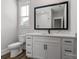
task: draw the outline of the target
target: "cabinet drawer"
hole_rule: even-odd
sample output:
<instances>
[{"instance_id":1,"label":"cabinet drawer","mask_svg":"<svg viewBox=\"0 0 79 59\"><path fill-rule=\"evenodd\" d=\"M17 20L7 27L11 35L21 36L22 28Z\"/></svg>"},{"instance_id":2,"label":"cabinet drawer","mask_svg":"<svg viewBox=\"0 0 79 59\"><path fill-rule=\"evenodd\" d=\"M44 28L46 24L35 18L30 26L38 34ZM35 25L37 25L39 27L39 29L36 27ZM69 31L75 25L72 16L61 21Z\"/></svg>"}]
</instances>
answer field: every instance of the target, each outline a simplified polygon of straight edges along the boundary
<instances>
[{"instance_id":1,"label":"cabinet drawer","mask_svg":"<svg viewBox=\"0 0 79 59\"><path fill-rule=\"evenodd\" d=\"M28 57L32 57L32 52L28 51L26 51L26 56Z\"/></svg>"},{"instance_id":2,"label":"cabinet drawer","mask_svg":"<svg viewBox=\"0 0 79 59\"><path fill-rule=\"evenodd\" d=\"M28 39L30 40L26 39L26 45L30 44L31 46L32 44L32 39Z\"/></svg>"},{"instance_id":3,"label":"cabinet drawer","mask_svg":"<svg viewBox=\"0 0 79 59\"><path fill-rule=\"evenodd\" d=\"M32 52L28 51L26 51L26 54L32 54Z\"/></svg>"},{"instance_id":4,"label":"cabinet drawer","mask_svg":"<svg viewBox=\"0 0 79 59\"><path fill-rule=\"evenodd\" d=\"M29 49L32 50L32 45L30 46L26 46L26 49L29 50Z\"/></svg>"},{"instance_id":5,"label":"cabinet drawer","mask_svg":"<svg viewBox=\"0 0 79 59\"><path fill-rule=\"evenodd\" d=\"M63 56L63 59L75 59L71 56Z\"/></svg>"},{"instance_id":6,"label":"cabinet drawer","mask_svg":"<svg viewBox=\"0 0 79 59\"><path fill-rule=\"evenodd\" d=\"M45 42L47 40L49 40L49 37L44 37L36 36L38 37L33 37L33 43L34 41Z\"/></svg>"},{"instance_id":7,"label":"cabinet drawer","mask_svg":"<svg viewBox=\"0 0 79 59\"><path fill-rule=\"evenodd\" d=\"M49 38L51 41L60 42L61 38L57 38L51 37Z\"/></svg>"},{"instance_id":8,"label":"cabinet drawer","mask_svg":"<svg viewBox=\"0 0 79 59\"><path fill-rule=\"evenodd\" d=\"M32 46L26 46L26 50L32 51Z\"/></svg>"},{"instance_id":9,"label":"cabinet drawer","mask_svg":"<svg viewBox=\"0 0 79 59\"><path fill-rule=\"evenodd\" d=\"M26 43L26 47L29 47L33 45L29 43Z\"/></svg>"},{"instance_id":10,"label":"cabinet drawer","mask_svg":"<svg viewBox=\"0 0 79 59\"><path fill-rule=\"evenodd\" d=\"M27 58L28 57L33 57L31 56L33 55L28 53L30 52L26 53Z\"/></svg>"},{"instance_id":11,"label":"cabinet drawer","mask_svg":"<svg viewBox=\"0 0 79 59\"><path fill-rule=\"evenodd\" d=\"M32 36L26 36L26 39L32 39Z\"/></svg>"},{"instance_id":12,"label":"cabinet drawer","mask_svg":"<svg viewBox=\"0 0 79 59\"><path fill-rule=\"evenodd\" d=\"M74 50L73 52L73 46L64 45L63 48L64 55L65 54L73 54Z\"/></svg>"},{"instance_id":13,"label":"cabinet drawer","mask_svg":"<svg viewBox=\"0 0 79 59\"><path fill-rule=\"evenodd\" d=\"M26 50L26 54L32 54L32 48L27 47Z\"/></svg>"},{"instance_id":14,"label":"cabinet drawer","mask_svg":"<svg viewBox=\"0 0 79 59\"><path fill-rule=\"evenodd\" d=\"M73 45L74 43L74 39L63 39L63 44L69 45Z\"/></svg>"}]
</instances>

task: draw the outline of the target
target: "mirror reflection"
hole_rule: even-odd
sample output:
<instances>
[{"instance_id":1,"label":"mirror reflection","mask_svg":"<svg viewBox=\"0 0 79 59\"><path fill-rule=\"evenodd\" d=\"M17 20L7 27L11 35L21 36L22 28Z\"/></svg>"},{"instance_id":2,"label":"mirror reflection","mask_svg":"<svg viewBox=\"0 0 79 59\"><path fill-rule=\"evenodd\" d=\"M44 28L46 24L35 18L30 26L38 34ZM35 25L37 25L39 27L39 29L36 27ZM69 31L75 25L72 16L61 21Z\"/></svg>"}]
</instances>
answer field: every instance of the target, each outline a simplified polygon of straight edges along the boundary
<instances>
[{"instance_id":1,"label":"mirror reflection","mask_svg":"<svg viewBox=\"0 0 79 59\"><path fill-rule=\"evenodd\" d=\"M52 28L59 29L63 29L67 28L67 18L68 20L67 15L67 4L58 4L60 5L55 5L49 6L45 7L47 6L43 7L41 7L35 8L35 12L36 14L35 15L36 19L35 17L36 23L35 27L38 28L42 28L40 29L44 28L42 29L48 28L46 29Z\"/></svg>"}]
</instances>

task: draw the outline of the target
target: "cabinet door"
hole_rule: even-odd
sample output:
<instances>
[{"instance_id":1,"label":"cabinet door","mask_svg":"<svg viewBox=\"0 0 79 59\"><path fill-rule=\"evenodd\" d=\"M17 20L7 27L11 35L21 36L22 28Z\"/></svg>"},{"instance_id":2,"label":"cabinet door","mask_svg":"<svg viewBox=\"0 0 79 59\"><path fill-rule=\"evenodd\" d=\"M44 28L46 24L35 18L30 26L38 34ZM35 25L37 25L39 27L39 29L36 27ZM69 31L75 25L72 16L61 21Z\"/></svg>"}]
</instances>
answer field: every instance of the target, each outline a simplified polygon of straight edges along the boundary
<instances>
[{"instance_id":1,"label":"cabinet door","mask_svg":"<svg viewBox=\"0 0 79 59\"><path fill-rule=\"evenodd\" d=\"M40 42L35 42L33 45L33 58L40 59L46 59L45 56L44 43Z\"/></svg>"},{"instance_id":2,"label":"cabinet door","mask_svg":"<svg viewBox=\"0 0 79 59\"><path fill-rule=\"evenodd\" d=\"M47 59L61 59L60 56L61 58L61 53L59 52L61 52L60 48L60 44L50 44L50 42L47 46L47 57L48 55Z\"/></svg>"}]
</instances>

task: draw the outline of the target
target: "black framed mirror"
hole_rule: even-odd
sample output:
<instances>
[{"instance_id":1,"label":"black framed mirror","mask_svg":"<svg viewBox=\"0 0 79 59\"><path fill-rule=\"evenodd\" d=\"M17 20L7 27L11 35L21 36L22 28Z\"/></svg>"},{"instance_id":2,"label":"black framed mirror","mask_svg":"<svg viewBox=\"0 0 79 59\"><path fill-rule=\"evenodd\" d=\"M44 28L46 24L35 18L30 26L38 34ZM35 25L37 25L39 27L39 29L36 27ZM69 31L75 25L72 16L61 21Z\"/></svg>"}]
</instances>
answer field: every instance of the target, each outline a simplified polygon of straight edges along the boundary
<instances>
[{"instance_id":1,"label":"black framed mirror","mask_svg":"<svg viewBox=\"0 0 79 59\"><path fill-rule=\"evenodd\" d=\"M34 10L34 29L37 30L68 30L68 1L64 2L53 4L43 6L35 7Z\"/></svg>"}]
</instances>

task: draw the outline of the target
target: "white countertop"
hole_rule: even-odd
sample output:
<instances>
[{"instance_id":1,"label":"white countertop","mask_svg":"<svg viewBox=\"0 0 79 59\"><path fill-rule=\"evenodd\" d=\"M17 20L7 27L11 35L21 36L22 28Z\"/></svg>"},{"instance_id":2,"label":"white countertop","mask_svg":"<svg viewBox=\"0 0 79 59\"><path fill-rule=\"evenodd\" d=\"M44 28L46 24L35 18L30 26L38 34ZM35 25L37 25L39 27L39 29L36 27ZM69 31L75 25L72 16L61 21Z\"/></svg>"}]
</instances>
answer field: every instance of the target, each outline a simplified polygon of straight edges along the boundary
<instances>
[{"instance_id":1,"label":"white countertop","mask_svg":"<svg viewBox=\"0 0 79 59\"><path fill-rule=\"evenodd\" d=\"M68 37L73 38L77 38L75 34L61 34L59 33L55 34L57 33L52 34L40 33L26 33L26 35L39 36L47 36L60 37Z\"/></svg>"}]
</instances>

